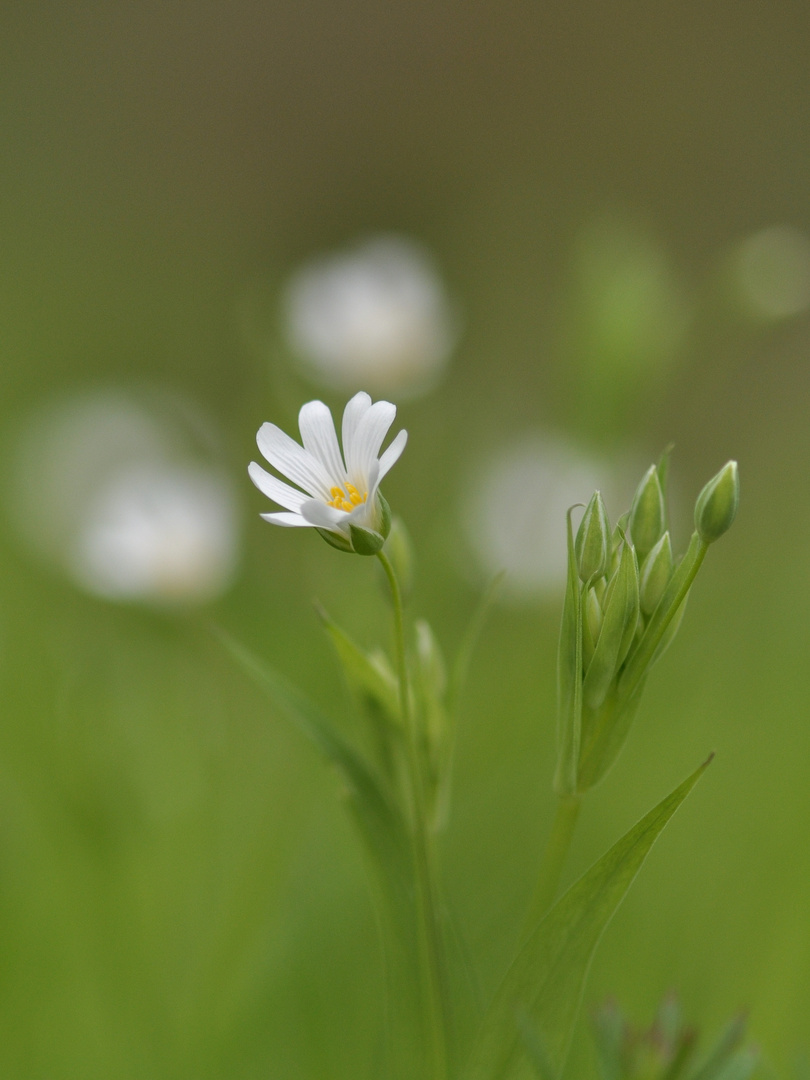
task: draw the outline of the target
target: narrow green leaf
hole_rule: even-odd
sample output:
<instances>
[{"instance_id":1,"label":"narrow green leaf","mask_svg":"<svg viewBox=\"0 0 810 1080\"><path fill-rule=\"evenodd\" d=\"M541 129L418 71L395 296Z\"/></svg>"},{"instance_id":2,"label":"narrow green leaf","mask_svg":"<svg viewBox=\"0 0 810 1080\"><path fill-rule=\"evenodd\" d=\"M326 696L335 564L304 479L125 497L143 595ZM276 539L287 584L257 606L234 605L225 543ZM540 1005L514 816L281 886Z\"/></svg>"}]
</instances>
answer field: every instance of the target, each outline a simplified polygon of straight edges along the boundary
<instances>
[{"instance_id":1,"label":"narrow green leaf","mask_svg":"<svg viewBox=\"0 0 810 1080\"><path fill-rule=\"evenodd\" d=\"M465 685L473 655L485 623L499 594L506 572L500 572L492 580L484 591L463 635L450 675L447 696L447 709L451 717L455 715L461 693Z\"/></svg>"},{"instance_id":2,"label":"narrow green leaf","mask_svg":"<svg viewBox=\"0 0 810 1080\"><path fill-rule=\"evenodd\" d=\"M557 795L572 795L577 789L577 768L579 756L582 703L582 672L583 660L582 631L583 615L580 583L577 568L571 518L572 508L567 515L568 576L559 641L558 662L558 758L554 784Z\"/></svg>"},{"instance_id":3,"label":"narrow green leaf","mask_svg":"<svg viewBox=\"0 0 810 1080\"><path fill-rule=\"evenodd\" d=\"M556 1080L556 1073L550 1061L543 1042L535 1027L525 1015L519 1018L518 1024L527 1057L539 1080Z\"/></svg>"},{"instance_id":4,"label":"narrow green leaf","mask_svg":"<svg viewBox=\"0 0 810 1080\"><path fill-rule=\"evenodd\" d=\"M332 642L350 685L373 700L382 708L389 719L399 722L400 718L399 698L396 678L391 670L387 670L382 662L364 650L344 631L338 626L321 606L316 604L316 609Z\"/></svg>"},{"instance_id":5,"label":"narrow green leaf","mask_svg":"<svg viewBox=\"0 0 810 1080\"><path fill-rule=\"evenodd\" d=\"M243 670L253 678L288 716L298 729L340 773L347 787L348 803L359 830L371 854L381 863L405 891L409 889L410 850L406 826L398 809L368 764L343 737L316 705L278 672L221 629L215 628L214 633Z\"/></svg>"},{"instance_id":6,"label":"narrow green leaf","mask_svg":"<svg viewBox=\"0 0 810 1080\"><path fill-rule=\"evenodd\" d=\"M601 935L627 892L657 837L708 766L710 758L612 847L550 910L518 953L485 1016L464 1080L502 1080L512 1075L525 1053L520 1030L521 1018L527 1017L532 1021L557 1078L562 1072L589 966Z\"/></svg>"}]
</instances>

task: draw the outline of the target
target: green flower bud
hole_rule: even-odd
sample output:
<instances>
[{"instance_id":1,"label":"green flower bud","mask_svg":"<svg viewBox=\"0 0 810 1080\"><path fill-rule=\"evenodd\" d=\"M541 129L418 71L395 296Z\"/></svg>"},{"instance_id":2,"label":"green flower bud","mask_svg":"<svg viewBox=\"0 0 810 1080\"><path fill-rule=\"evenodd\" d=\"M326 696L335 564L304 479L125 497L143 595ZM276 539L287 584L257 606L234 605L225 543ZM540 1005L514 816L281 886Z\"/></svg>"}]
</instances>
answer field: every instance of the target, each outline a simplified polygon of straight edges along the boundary
<instances>
[{"instance_id":1,"label":"green flower bud","mask_svg":"<svg viewBox=\"0 0 810 1080\"><path fill-rule=\"evenodd\" d=\"M587 671L594 654L601 629L603 618L602 610L597 592L594 588L590 588L586 596L583 623L583 669ZM604 578L599 580L604 582Z\"/></svg>"},{"instance_id":2,"label":"green flower bud","mask_svg":"<svg viewBox=\"0 0 810 1080\"><path fill-rule=\"evenodd\" d=\"M640 575L640 604L642 613L646 616L650 616L657 606L671 577L673 566L673 559L670 535L667 530L648 554L641 568Z\"/></svg>"},{"instance_id":3,"label":"green flower bud","mask_svg":"<svg viewBox=\"0 0 810 1080\"><path fill-rule=\"evenodd\" d=\"M729 461L717 475L707 483L698 497L695 508L695 526L702 542L707 545L716 541L730 528L736 516L739 502L739 481L737 461Z\"/></svg>"},{"instance_id":4,"label":"green flower bud","mask_svg":"<svg viewBox=\"0 0 810 1080\"><path fill-rule=\"evenodd\" d=\"M583 698L588 708L597 709L602 704L613 680L631 647L635 633L639 615L639 584L636 557L631 544L624 544L618 569L608 586L603 607L604 615L595 651L583 683Z\"/></svg>"},{"instance_id":5,"label":"green flower bud","mask_svg":"<svg viewBox=\"0 0 810 1080\"><path fill-rule=\"evenodd\" d=\"M629 523L630 534L640 560L643 560L661 537L666 528L666 507L657 469L654 464L648 469L638 487L631 507Z\"/></svg>"},{"instance_id":6,"label":"green flower bud","mask_svg":"<svg viewBox=\"0 0 810 1080\"><path fill-rule=\"evenodd\" d=\"M610 527L605 507L600 492L596 490L585 511L576 536L575 549L580 580L587 582L604 573L607 567L609 549Z\"/></svg>"}]
</instances>

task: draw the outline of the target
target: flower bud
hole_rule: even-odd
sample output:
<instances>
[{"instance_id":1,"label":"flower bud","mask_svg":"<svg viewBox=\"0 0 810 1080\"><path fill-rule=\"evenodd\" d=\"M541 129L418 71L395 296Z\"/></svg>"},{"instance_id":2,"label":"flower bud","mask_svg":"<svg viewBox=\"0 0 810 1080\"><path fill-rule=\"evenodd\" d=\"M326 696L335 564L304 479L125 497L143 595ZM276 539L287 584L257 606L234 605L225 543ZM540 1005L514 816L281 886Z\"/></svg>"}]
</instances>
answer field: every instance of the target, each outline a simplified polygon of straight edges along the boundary
<instances>
[{"instance_id":1,"label":"flower bud","mask_svg":"<svg viewBox=\"0 0 810 1080\"><path fill-rule=\"evenodd\" d=\"M645 558L640 573L640 602L642 614L649 617L655 609L670 579L673 568L673 559L670 535L667 530Z\"/></svg>"},{"instance_id":2,"label":"flower bud","mask_svg":"<svg viewBox=\"0 0 810 1080\"><path fill-rule=\"evenodd\" d=\"M585 511L576 536L575 549L579 575L583 582L587 582L603 574L607 566L609 550L610 527L605 507L600 492L596 490Z\"/></svg>"},{"instance_id":3,"label":"flower bud","mask_svg":"<svg viewBox=\"0 0 810 1080\"><path fill-rule=\"evenodd\" d=\"M695 526L702 542L707 545L713 543L729 529L735 519L739 502L739 481L737 461L729 461L717 475L707 483L698 497L695 508Z\"/></svg>"},{"instance_id":4,"label":"flower bud","mask_svg":"<svg viewBox=\"0 0 810 1080\"><path fill-rule=\"evenodd\" d=\"M664 533L666 522L665 502L657 469L654 464L646 472L635 494L630 513L629 525L631 537L639 557L642 561Z\"/></svg>"}]
</instances>

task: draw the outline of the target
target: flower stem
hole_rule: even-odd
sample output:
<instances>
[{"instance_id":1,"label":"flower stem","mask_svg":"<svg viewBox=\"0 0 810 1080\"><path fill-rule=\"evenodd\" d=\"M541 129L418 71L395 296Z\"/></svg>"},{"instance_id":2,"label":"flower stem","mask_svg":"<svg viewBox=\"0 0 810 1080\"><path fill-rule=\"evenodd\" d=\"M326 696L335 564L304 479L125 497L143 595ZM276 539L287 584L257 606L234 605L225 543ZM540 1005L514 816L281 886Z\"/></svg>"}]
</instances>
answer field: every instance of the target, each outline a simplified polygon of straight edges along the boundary
<instances>
[{"instance_id":1,"label":"flower stem","mask_svg":"<svg viewBox=\"0 0 810 1080\"><path fill-rule=\"evenodd\" d=\"M537 884L524 925L524 937L528 936L535 928L554 902L578 818L581 802L581 795L562 795L558 799L554 820L544 854Z\"/></svg>"},{"instance_id":2,"label":"flower stem","mask_svg":"<svg viewBox=\"0 0 810 1080\"><path fill-rule=\"evenodd\" d=\"M419 734L411 706L406 655L402 594L394 569L384 552L380 551L377 555L388 579L393 602L395 641L401 715L406 734L413 830L412 835L417 904L423 955L424 989L426 1030L430 1032L433 1063L433 1080L448 1080L448 1062L449 1003L447 989L446 966L439 906L439 895L433 837L428 826L423 768Z\"/></svg>"}]
</instances>

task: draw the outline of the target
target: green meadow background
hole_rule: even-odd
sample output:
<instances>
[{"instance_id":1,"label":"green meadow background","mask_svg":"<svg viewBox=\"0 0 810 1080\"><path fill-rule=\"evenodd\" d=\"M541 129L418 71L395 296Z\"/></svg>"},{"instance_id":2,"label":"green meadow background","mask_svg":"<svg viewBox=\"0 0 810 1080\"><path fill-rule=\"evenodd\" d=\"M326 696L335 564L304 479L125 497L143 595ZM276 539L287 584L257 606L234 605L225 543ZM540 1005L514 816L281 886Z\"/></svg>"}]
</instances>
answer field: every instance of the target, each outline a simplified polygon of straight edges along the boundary
<instances>
[{"instance_id":1,"label":"green meadow background","mask_svg":"<svg viewBox=\"0 0 810 1080\"><path fill-rule=\"evenodd\" d=\"M388 634L375 565L334 552L313 535L270 528L257 515L268 507L245 474L262 420L293 430L299 403L319 395L340 410L344 399L302 380L273 340L277 287L303 259L381 230L409 235L431 250L463 315L464 331L443 382L428 396L399 405L410 446L386 482L386 497L407 522L419 556L413 605L452 650L478 595L463 554L460 499L472 473L513 434L540 428L567 433L610 463L634 454L641 471L671 440L682 550L693 496L729 457L739 459L743 497L737 525L709 554L679 638L651 680L640 716L615 770L587 802L568 874L569 881L714 749L717 760L657 846L598 950L569 1075L591 1077L587 1008L613 995L638 1022L649 1022L659 997L676 988L689 1019L711 1036L736 1009L748 1009L751 1034L781 1077L810 1043L810 499L810 318L753 319L728 287L729 258L746 235L776 224L810 231L809 14L801 2L668 4L518 0L268 1L44 4L35 0L0 12L0 415L5 493L16 425L41 403L97 388L162 386L198 402L222 434L225 461L241 493L245 540L234 587L203 609L159 610L93 599L39 563L2 517L0 530L0 1076L15 1080L286 1080L376 1077L382 973L361 856L342 812L336 779L227 657L209 630L218 623L266 657L350 725L349 698L312 606L315 597L365 645ZM455 813L443 843L448 897L491 989L513 948L552 809L554 665L560 596L497 608L484 633L462 708ZM611 279L626 236L632 268L612 303ZM246 310L268 328L264 352L245 330ZM667 269L650 295L644 259Z\"/></svg>"}]
</instances>

